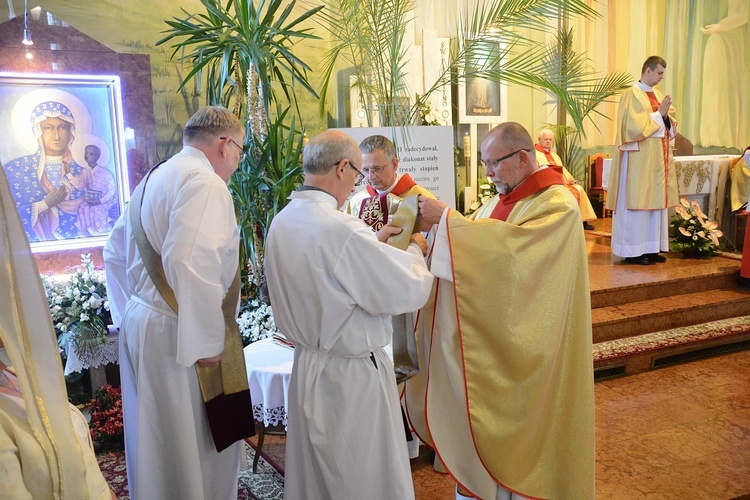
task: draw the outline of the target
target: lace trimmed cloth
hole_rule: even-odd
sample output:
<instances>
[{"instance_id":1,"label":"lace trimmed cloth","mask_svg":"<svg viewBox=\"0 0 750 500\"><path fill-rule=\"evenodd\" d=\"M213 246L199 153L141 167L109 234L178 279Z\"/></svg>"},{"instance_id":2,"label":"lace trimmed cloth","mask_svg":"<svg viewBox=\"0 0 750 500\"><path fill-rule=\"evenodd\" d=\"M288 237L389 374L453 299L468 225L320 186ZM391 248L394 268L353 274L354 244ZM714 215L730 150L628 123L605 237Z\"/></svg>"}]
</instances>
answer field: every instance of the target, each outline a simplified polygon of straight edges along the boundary
<instances>
[{"instance_id":1,"label":"lace trimmed cloth","mask_svg":"<svg viewBox=\"0 0 750 500\"><path fill-rule=\"evenodd\" d=\"M109 329L110 332L105 339L104 343L92 347L86 346L81 346L77 347L69 341L65 342L61 347L67 358L64 370L64 375L68 375L75 372L80 372L85 369L92 368L97 368L111 363L115 364L119 363L118 341L119 337L119 333L115 328L110 326Z\"/></svg>"},{"instance_id":2,"label":"lace trimmed cloth","mask_svg":"<svg viewBox=\"0 0 750 500\"><path fill-rule=\"evenodd\" d=\"M294 350L287 345L278 342L272 338L268 338L252 343L244 348L245 361L253 405L253 416L256 422L262 422L266 427L282 425L287 426L288 408L288 393L293 363Z\"/></svg>"}]
</instances>

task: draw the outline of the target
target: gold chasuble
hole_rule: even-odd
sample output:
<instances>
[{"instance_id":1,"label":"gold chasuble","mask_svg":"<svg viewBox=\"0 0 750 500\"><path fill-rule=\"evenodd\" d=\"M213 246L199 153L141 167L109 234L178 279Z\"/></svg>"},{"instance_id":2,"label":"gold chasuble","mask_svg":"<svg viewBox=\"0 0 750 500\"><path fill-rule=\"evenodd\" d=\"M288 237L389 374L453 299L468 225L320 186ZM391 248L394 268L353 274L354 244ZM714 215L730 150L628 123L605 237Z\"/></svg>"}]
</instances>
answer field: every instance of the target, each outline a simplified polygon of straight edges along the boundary
<instances>
[{"instance_id":1,"label":"gold chasuble","mask_svg":"<svg viewBox=\"0 0 750 500\"><path fill-rule=\"evenodd\" d=\"M539 165L557 166L561 168L565 184L571 192L576 198L579 204L581 203L581 195L576 180L573 176L563 165L559 155L551 151L547 151L538 144L535 144L535 153L538 166Z\"/></svg>"},{"instance_id":2,"label":"gold chasuble","mask_svg":"<svg viewBox=\"0 0 750 500\"><path fill-rule=\"evenodd\" d=\"M733 213L745 205L750 197L750 164L747 163L750 158L750 147L747 147L741 156L737 158L730 163L730 209Z\"/></svg>"},{"instance_id":3,"label":"gold chasuble","mask_svg":"<svg viewBox=\"0 0 750 500\"><path fill-rule=\"evenodd\" d=\"M614 158L609 179L607 202L607 209L615 210L617 205L623 152L628 152L627 175L627 209L632 210L657 210L675 206L680 202L674 160L669 143L669 130L665 131L665 138L651 137L662 128L651 116L665 96L655 89L651 92L646 92L636 86L629 89L623 93L618 110L616 143L620 153ZM674 108L670 107L668 114L672 127L676 127L677 122L674 118Z\"/></svg>"},{"instance_id":4,"label":"gold chasuble","mask_svg":"<svg viewBox=\"0 0 750 500\"><path fill-rule=\"evenodd\" d=\"M420 438L435 449L453 479L477 497L494 500L498 486L533 499L594 499L595 439L591 317L586 247L577 207L556 169L540 169L507 195L495 198L474 222L451 210L440 225L431 257L431 269L437 277L430 300L420 314L418 337L423 372L406 383L407 412ZM447 263L447 268L438 271L439 262Z\"/></svg>"}]
</instances>

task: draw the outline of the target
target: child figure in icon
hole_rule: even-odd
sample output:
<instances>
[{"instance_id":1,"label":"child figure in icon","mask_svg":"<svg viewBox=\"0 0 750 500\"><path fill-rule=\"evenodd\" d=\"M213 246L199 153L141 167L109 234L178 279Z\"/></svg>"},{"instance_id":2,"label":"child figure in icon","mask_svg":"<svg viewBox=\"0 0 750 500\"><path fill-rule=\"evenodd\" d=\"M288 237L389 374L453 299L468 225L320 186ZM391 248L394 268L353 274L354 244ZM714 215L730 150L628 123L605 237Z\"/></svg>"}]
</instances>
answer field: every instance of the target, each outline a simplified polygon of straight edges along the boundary
<instances>
[{"instance_id":1,"label":"child figure in icon","mask_svg":"<svg viewBox=\"0 0 750 500\"><path fill-rule=\"evenodd\" d=\"M100 148L95 145L86 145L84 157L89 173L84 192L84 201L80 206L78 212L78 224L82 235L94 236L107 235L112 227L114 218L110 216L110 210L117 204L116 189L116 184L114 176L107 168L98 164L101 154Z\"/></svg>"}]
</instances>

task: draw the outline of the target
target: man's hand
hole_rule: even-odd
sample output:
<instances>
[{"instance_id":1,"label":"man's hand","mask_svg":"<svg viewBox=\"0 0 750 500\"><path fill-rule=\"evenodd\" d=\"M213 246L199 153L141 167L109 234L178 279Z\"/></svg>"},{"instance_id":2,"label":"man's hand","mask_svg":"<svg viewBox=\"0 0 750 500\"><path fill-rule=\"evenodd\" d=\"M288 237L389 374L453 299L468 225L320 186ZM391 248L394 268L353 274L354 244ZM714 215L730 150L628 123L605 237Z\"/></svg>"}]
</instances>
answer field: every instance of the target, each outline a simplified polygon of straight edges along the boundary
<instances>
[{"instance_id":1,"label":"man's hand","mask_svg":"<svg viewBox=\"0 0 750 500\"><path fill-rule=\"evenodd\" d=\"M63 201L68 197L69 193L65 186L61 186L53 191L49 193L45 196L44 200L48 207L53 207L57 205Z\"/></svg>"},{"instance_id":2,"label":"man's hand","mask_svg":"<svg viewBox=\"0 0 750 500\"><path fill-rule=\"evenodd\" d=\"M672 103L672 101L671 96L667 95L666 95L660 104L658 108L659 113L664 117L666 118Z\"/></svg>"},{"instance_id":3,"label":"man's hand","mask_svg":"<svg viewBox=\"0 0 750 500\"><path fill-rule=\"evenodd\" d=\"M428 245L426 240L421 233L417 232L412 234L410 238L410 243L415 243L419 246L421 251L423 255L426 255L428 250Z\"/></svg>"},{"instance_id":4,"label":"man's hand","mask_svg":"<svg viewBox=\"0 0 750 500\"><path fill-rule=\"evenodd\" d=\"M218 365L221 360L222 362L223 356L223 352L216 356L212 357L199 359L197 362L198 365L204 367L210 367Z\"/></svg>"},{"instance_id":5,"label":"man's hand","mask_svg":"<svg viewBox=\"0 0 750 500\"><path fill-rule=\"evenodd\" d=\"M392 216L389 216L388 223L375 233L379 241L384 243L387 242L388 238L393 235L397 235L402 232L402 228L392 225Z\"/></svg>"},{"instance_id":6,"label":"man's hand","mask_svg":"<svg viewBox=\"0 0 750 500\"><path fill-rule=\"evenodd\" d=\"M432 225L439 223L441 217L447 205L436 199L426 197L419 195L419 206L417 224L420 231L429 231Z\"/></svg>"}]
</instances>

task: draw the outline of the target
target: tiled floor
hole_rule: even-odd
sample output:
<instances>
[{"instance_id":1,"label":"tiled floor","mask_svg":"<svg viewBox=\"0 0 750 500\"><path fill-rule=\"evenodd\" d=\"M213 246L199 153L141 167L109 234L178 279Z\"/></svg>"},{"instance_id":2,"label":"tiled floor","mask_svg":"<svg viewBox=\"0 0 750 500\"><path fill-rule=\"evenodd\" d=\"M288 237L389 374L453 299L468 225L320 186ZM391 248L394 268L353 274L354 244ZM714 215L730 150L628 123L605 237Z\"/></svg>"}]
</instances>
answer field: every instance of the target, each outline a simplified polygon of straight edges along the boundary
<instances>
[{"instance_id":1,"label":"tiled floor","mask_svg":"<svg viewBox=\"0 0 750 500\"><path fill-rule=\"evenodd\" d=\"M750 350L668 367L639 374L600 382L595 385L597 450L596 463L596 493L599 500L661 499L690 500L729 500L750 495ZM587 232L592 290L665 278L664 273L689 273L694 265L737 266L736 262L725 259L686 263L671 259L664 265L644 266L621 265L608 249L608 239ZM412 473L417 500L446 500L455 498L453 483L449 477L435 472L425 456L412 460ZM283 436L268 436L265 449L283 466ZM597 231L609 231L609 219L596 221Z\"/></svg>"}]
</instances>

